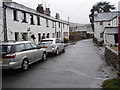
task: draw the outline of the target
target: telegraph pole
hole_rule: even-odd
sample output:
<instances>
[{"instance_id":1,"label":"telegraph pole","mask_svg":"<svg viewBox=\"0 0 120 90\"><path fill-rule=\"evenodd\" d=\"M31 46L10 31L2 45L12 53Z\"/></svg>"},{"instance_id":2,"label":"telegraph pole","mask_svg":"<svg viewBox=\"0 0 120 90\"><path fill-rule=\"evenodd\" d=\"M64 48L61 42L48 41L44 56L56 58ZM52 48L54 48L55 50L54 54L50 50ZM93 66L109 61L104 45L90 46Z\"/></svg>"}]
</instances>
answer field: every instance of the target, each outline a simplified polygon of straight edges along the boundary
<instances>
[{"instance_id":1,"label":"telegraph pole","mask_svg":"<svg viewBox=\"0 0 120 90\"><path fill-rule=\"evenodd\" d=\"M70 17L68 17L68 24L69 26L69 21Z\"/></svg>"},{"instance_id":2,"label":"telegraph pole","mask_svg":"<svg viewBox=\"0 0 120 90\"><path fill-rule=\"evenodd\" d=\"M7 28L6 15L6 6L4 5L4 1L3 3L3 23L4 35L4 42L7 42L8 41L7 34Z\"/></svg>"}]
</instances>

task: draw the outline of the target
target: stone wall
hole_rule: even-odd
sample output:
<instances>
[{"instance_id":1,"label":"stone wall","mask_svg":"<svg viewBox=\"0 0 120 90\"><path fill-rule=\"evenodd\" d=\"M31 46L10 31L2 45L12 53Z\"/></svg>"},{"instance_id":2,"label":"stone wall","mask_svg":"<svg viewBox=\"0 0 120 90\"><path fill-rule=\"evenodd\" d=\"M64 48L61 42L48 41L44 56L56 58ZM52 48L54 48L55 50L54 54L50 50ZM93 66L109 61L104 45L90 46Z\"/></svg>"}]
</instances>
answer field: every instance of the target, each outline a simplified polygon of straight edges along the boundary
<instances>
[{"instance_id":1,"label":"stone wall","mask_svg":"<svg viewBox=\"0 0 120 90\"><path fill-rule=\"evenodd\" d=\"M107 65L111 65L112 64L115 68L117 71L118 61L118 52L108 46L106 46L105 49L105 60L107 64Z\"/></svg>"}]
</instances>

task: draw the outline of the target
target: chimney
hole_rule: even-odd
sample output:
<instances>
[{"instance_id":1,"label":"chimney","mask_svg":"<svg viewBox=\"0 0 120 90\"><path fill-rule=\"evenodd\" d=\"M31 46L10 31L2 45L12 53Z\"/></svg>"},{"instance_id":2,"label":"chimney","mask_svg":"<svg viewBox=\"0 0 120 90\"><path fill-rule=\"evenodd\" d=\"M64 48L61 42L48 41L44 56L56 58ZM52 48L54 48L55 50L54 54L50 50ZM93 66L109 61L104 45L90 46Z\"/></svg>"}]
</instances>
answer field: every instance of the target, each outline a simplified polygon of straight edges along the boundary
<instances>
[{"instance_id":1,"label":"chimney","mask_svg":"<svg viewBox=\"0 0 120 90\"><path fill-rule=\"evenodd\" d=\"M56 13L56 14L55 18L58 19L60 19L60 17L59 13Z\"/></svg>"},{"instance_id":2,"label":"chimney","mask_svg":"<svg viewBox=\"0 0 120 90\"><path fill-rule=\"evenodd\" d=\"M98 13L98 11L94 11L94 15L97 15Z\"/></svg>"},{"instance_id":3,"label":"chimney","mask_svg":"<svg viewBox=\"0 0 120 90\"><path fill-rule=\"evenodd\" d=\"M50 16L50 12L51 14L50 8L46 8L45 10L45 14L48 16Z\"/></svg>"},{"instance_id":4,"label":"chimney","mask_svg":"<svg viewBox=\"0 0 120 90\"><path fill-rule=\"evenodd\" d=\"M44 9L42 5L43 4L38 4L38 7L36 9L37 11L43 14L44 14Z\"/></svg>"}]
</instances>

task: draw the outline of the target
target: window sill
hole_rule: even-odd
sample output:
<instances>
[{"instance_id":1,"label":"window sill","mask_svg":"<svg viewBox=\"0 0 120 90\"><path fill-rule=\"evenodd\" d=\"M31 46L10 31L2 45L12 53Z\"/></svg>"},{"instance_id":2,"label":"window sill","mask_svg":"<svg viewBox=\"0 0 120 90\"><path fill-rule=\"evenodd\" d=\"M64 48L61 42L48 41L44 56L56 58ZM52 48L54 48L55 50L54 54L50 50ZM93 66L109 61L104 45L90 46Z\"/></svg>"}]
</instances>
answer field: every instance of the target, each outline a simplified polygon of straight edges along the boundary
<instances>
[{"instance_id":1,"label":"window sill","mask_svg":"<svg viewBox=\"0 0 120 90\"><path fill-rule=\"evenodd\" d=\"M29 24L32 25L36 25L33 23Z\"/></svg>"},{"instance_id":2,"label":"window sill","mask_svg":"<svg viewBox=\"0 0 120 90\"><path fill-rule=\"evenodd\" d=\"M36 24L39 26L41 26L41 24Z\"/></svg>"},{"instance_id":3,"label":"window sill","mask_svg":"<svg viewBox=\"0 0 120 90\"><path fill-rule=\"evenodd\" d=\"M26 21L22 21L22 23L29 23Z\"/></svg>"},{"instance_id":4,"label":"window sill","mask_svg":"<svg viewBox=\"0 0 120 90\"><path fill-rule=\"evenodd\" d=\"M18 21L19 23L19 20L15 20L15 19L12 21Z\"/></svg>"}]
</instances>

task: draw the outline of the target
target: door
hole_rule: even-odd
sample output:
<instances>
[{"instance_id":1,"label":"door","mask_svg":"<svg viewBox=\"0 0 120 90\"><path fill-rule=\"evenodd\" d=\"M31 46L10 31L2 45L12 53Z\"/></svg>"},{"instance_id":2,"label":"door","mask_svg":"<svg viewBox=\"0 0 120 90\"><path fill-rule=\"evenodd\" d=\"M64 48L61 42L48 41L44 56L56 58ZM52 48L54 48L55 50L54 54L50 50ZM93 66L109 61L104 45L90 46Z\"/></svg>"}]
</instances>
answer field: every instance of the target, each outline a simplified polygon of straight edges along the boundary
<instances>
[{"instance_id":1,"label":"door","mask_svg":"<svg viewBox=\"0 0 120 90\"><path fill-rule=\"evenodd\" d=\"M31 45L34 51L34 58L35 60L39 60L42 59L43 51L40 49L39 49L37 45L33 43L31 43Z\"/></svg>"},{"instance_id":2,"label":"door","mask_svg":"<svg viewBox=\"0 0 120 90\"><path fill-rule=\"evenodd\" d=\"M34 61L35 59L34 60L35 56L34 58L35 54L34 51L31 45L29 44L31 43L25 43L26 53L28 58L30 62L30 63Z\"/></svg>"}]
</instances>

